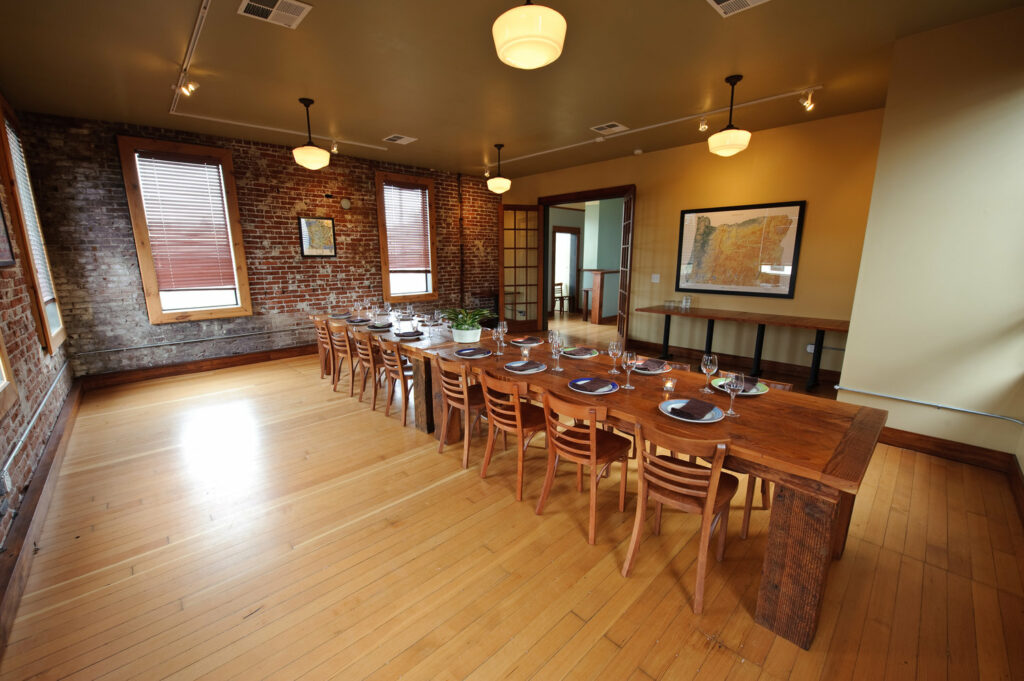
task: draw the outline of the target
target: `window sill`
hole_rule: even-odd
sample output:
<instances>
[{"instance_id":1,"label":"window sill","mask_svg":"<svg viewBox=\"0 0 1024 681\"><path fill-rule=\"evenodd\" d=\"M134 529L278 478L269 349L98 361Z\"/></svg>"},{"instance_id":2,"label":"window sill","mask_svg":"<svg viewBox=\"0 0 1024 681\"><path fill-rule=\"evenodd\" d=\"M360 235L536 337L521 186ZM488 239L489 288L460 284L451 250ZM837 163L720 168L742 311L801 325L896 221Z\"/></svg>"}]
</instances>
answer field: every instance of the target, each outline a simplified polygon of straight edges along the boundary
<instances>
[{"instance_id":1,"label":"window sill","mask_svg":"<svg viewBox=\"0 0 1024 681\"><path fill-rule=\"evenodd\" d=\"M399 295L389 294L384 297L385 301L390 302L413 302L420 301L437 300L439 296L436 292L432 293L411 294L403 295Z\"/></svg>"},{"instance_id":2,"label":"window sill","mask_svg":"<svg viewBox=\"0 0 1024 681\"><path fill-rule=\"evenodd\" d=\"M4 416L13 406L17 401L19 396L15 384L9 381L0 381L0 417Z\"/></svg>"},{"instance_id":3,"label":"window sill","mask_svg":"<svg viewBox=\"0 0 1024 681\"><path fill-rule=\"evenodd\" d=\"M251 306L236 306L225 308L214 308L198 310L185 310L165 312L161 310L148 310L151 325L195 321L199 321L247 316L252 316Z\"/></svg>"}]
</instances>

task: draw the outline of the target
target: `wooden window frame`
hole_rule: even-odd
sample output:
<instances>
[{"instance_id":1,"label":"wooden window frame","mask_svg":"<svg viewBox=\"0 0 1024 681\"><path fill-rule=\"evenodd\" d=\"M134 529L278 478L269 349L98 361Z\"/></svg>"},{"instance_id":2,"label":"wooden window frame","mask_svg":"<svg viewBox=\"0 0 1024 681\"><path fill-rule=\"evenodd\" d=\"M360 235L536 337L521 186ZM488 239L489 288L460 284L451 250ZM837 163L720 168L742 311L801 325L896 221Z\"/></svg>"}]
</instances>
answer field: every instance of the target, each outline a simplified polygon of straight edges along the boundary
<instances>
[{"instance_id":1,"label":"wooden window frame","mask_svg":"<svg viewBox=\"0 0 1024 681\"><path fill-rule=\"evenodd\" d=\"M151 324L160 324L248 316L252 316L252 307L231 153L228 149L126 136L118 136L119 152L148 315ZM239 304L234 306L189 310L164 311L160 299L158 282L149 237L135 156L137 152L151 152L205 160L216 159L221 165Z\"/></svg>"},{"instance_id":2,"label":"wooden window frame","mask_svg":"<svg viewBox=\"0 0 1024 681\"><path fill-rule=\"evenodd\" d=\"M15 131L20 131L20 125L13 110L2 96L0 96L0 154L0 178L7 192L12 229L23 259L23 269L34 304L31 307L41 345L47 350L50 355L54 355L67 337L67 331L53 275L40 226L40 237L43 243L44 266L49 273L53 284L54 300L60 320L60 327L51 332L47 321L46 302L43 298L41 286L22 211L22 198L18 189L13 157L10 151L10 141L4 122L8 122ZM35 210L38 216L38 205Z\"/></svg>"},{"instance_id":3,"label":"wooden window frame","mask_svg":"<svg viewBox=\"0 0 1024 681\"><path fill-rule=\"evenodd\" d=\"M19 396L13 376L11 365L2 334L0 334L0 367L2 367L2 375L0 375L0 417L4 417L17 401Z\"/></svg>"},{"instance_id":4,"label":"wooden window frame","mask_svg":"<svg viewBox=\"0 0 1024 681\"><path fill-rule=\"evenodd\" d=\"M438 299L436 246L437 230L435 200L435 184L433 179L427 177L380 171L376 171L375 178L383 296L386 302L412 302ZM384 200L383 187L385 183L421 187L427 190L429 230L430 269L431 291L426 293L392 295L390 289L390 274L388 258L388 249L386 215Z\"/></svg>"}]
</instances>

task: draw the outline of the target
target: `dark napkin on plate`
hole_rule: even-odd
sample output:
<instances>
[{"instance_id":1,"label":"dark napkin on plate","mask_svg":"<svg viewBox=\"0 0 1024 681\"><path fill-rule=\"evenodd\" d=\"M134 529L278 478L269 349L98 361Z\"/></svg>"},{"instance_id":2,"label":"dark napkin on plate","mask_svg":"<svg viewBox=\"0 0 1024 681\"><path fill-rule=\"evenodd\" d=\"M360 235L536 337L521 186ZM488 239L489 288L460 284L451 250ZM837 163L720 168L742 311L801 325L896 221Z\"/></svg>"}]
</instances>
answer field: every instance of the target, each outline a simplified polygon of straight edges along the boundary
<instances>
[{"instance_id":1,"label":"dark napkin on plate","mask_svg":"<svg viewBox=\"0 0 1024 681\"><path fill-rule=\"evenodd\" d=\"M576 357L584 357L592 355L594 351L592 348L582 347L578 347L571 350L563 351L565 355Z\"/></svg>"},{"instance_id":2,"label":"dark napkin on plate","mask_svg":"<svg viewBox=\"0 0 1024 681\"><path fill-rule=\"evenodd\" d=\"M540 338L532 336L527 336L525 337L519 337L511 339L510 338L511 342L515 343L533 345L541 344L543 342Z\"/></svg>"},{"instance_id":3,"label":"dark napkin on plate","mask_svg":"<svg viewBox=\"0 0 1024 681\"><path fill-rule=\"evenodd\" d=\"M673 415L692 420L698 420L703 418L715 409L715 405L698 399L689 399L686 404L673 407L669 410Z\"/></svg>"},{"instance_id":4,"label":"dark napkin on plate","mask_svg":"<svg viewBox=\"0 0 1024 681\"><path fill-rule=\"evenodd\" d=\"M367 318L351 318L347 321L351 324L360 324L365 323L371 321Z\"/></svg>"},{"instance_id":5,"label":"dark napkin on plate","mask_svg":"<svg viewBox=\"0 0 1024 681\"><path fill-rule=\"evenodd\" d=\"M600 392L613 385L613 382L605 379L597 378L591 378L589 379L579 381L573 384L573 387L579 390L592 393Z\"/></svg>"},{"instance_id":6,"label":"dark napkin on plate","mask_svg":"<svg viewBox=\"0 0 1024 681\"><path fill-rule=\"evenodd\" d=\"M344 319L350 317L351 313L347 311L338 311L340 312L335 312L330 315L330 318L339 319Z\"/></svg>"},{"instance_id":7,"label":"dark napkin on plate","mask_svg":"<svg viewBox=\"0 0 1024 681\"><path fill-rule=\"evenodd\" d=\"M468 358L484 357L488 355L489 351L486 348L479 347L475 348L471 348L457 351L455 354L461 357Z\"/></svg>"},{"instance_id":8,"label":"dark napkin on plate","mask_svg":"<svg viewBox=\"0 0 1024 681\"><path fill-rule=\"evenodd\" d=\"M744 382L743 391L748 392L756 390L759 380L757 377L744 377Z\"/></svg>"},{"instance_id":9,"label":"dark napkin on plate","mask_svg":"<svg viewBox=\"0 0 1024 681\"><path fill-rule=\"evenodd\" d=\"M388 323L378 324L379 323L370 324L368 328L375 329L382 329L380 330L391 328L392 325L389 321Z\"/></svg>"},{"instance_id":10,"label":"dark napkin on plate","mask_svg":"<svg viewBox=\"0 0 1024 681\"><path fill-rule=\"evenodd\" d=\"M649 371L651 372L662 371L665 367L667 363L663 360L651 358L646 360L642 363L638 365L634 368L643 371Z\"/></svg>"},{"instance_id":11,"label":"dark napkin on plate","mask_svg":"<svg viewBox=\"0 0 1024 681\"><path fill-rule=\"evenodd\" d=\"M515 372L524 372L537 369L543 366L543 364L539 362L530 360L531 361L526 361L513 367L506 366L506 369Z\"/></svg>"},{"instance_id":12,"label":"dark napkin on plate","mask_svg":"<svg viewBox=\"0 0 1024 681\"><path fill-rule=\"evenodd\" d=\"M405 331L403 332L397 332L393 335L400 338L416 338L422 336L422 332L418 331Z\"/></svg>"}]
</instances>

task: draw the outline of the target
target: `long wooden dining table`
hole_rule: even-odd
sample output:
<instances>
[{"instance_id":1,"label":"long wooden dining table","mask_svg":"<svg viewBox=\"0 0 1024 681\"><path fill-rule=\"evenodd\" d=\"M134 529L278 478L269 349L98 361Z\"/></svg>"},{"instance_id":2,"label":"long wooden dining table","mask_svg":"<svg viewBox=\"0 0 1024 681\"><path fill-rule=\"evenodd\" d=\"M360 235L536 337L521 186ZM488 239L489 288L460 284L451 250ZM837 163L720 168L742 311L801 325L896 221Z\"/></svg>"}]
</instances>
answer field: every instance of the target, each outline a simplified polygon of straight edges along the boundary
<instances>
[{"instance_id":1,"label":"long wooden dining table","mask_svg":"<svg viewBox=\"0 0 1024 681\"><path fill-rule=\"evenodd\" d=\"M702 374L679 370L656 376L632 374L630 381L636 388L603 395L580 394L567 387L571 379L588 376L607 378L612 359L604 354L588 359L561 358L562 373L551 372L554 362L547 343L532 348L530 358L547 364L545 372L518 376L504 369L506 363L520 358L518 347L506 346L504 356L492 355L483 359L463 360L453 353L460 347L482 346L495 351L495 343L488 338L470 346L453 343L449 332L403 345L403 351L414 361L417 428L432 430L433 410L441 408L429 367L433 354L466 362L475 374L486 371L498 376L513 377L528 383L532 399L549 391L582 404L606 405L610 419L629 424L635 423L696 439L731 439L730 454L724 465L734 472L753 474L776 484L754 621L804 648L809 648L816 630L831 561L840 558L845 546L853 504L887 416L887 411L786 391L772 391L755 397L737 397L735 408L739 416L704 425L679 421L659 412L658 405L666 399L700 398L726 409L729 395L716 391L712 396L698 392L706 380ZM670 393L663 390L665 376L676 377L676 389ZM626 374L612 376L622 385Z\"/></svg>"}]
</instances>

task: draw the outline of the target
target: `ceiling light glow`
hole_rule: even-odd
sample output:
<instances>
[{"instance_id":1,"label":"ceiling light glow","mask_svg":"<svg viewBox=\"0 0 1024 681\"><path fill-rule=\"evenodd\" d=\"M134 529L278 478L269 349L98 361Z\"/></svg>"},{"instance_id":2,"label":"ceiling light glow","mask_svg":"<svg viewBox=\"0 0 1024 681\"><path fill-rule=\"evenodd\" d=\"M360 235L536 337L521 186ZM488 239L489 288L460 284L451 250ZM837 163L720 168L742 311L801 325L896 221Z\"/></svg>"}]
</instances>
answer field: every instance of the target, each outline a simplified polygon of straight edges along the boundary
<instances>
[{"instance_id":1,"label":"ceiling light glow","mask_svg":"<svg viewBox=\"0 0 1024 681\"><path fill-rule=\"evenodd\" d=\"M500 15L492 24L492 35L499 60L512 67L527 70L541 68L557 60L562 52L567 26L566 20L560 13L546 6L532 4L532 0L527 0L524 5L511 9Z\"/></svg>"}]
</instances>

